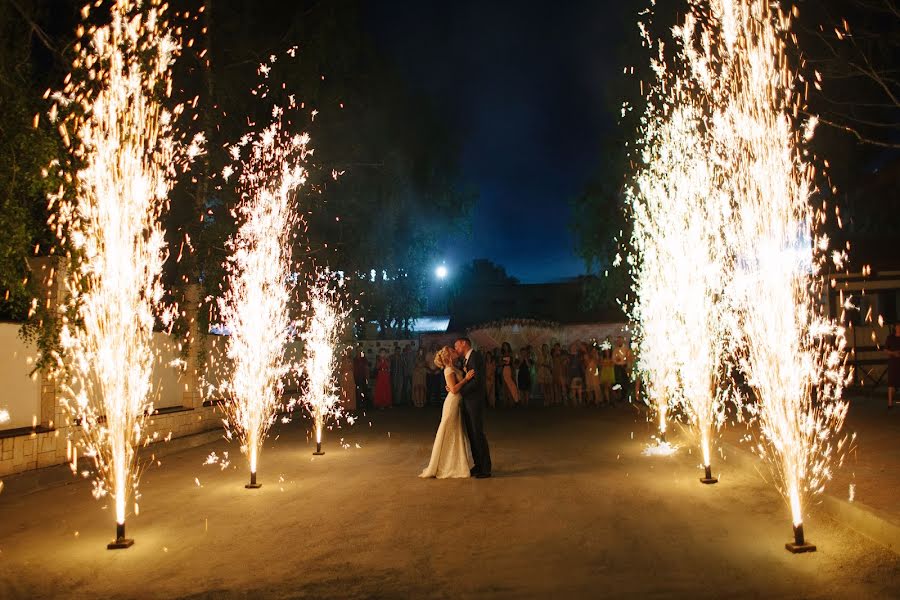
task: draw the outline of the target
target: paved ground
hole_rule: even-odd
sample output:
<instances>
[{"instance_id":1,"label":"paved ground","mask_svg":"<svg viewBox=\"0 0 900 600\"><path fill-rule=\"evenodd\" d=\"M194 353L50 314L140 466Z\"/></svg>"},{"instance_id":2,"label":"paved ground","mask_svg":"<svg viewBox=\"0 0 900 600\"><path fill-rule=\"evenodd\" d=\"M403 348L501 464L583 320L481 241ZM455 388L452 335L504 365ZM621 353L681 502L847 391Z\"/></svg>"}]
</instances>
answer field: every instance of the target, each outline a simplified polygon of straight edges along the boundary
<instances>
[{"instance_id":1,"label":"paved ground","mask_svg":"<svg viewBox=\"0 0 900 600\"><path fill-rule=\"evenodd\" d=\"M859 504L876 509L881 517L900 525L900 455L900 405L888 411L886 407L886 390L882 386L875 394L854 394L850 396L851 405L846 425L848 431L858 433L855 448L849 453L844 466L837 474L831 488L833 495L849 500L851 483L854 489L854 501Z\"/></svg>"},{"instance_id":2,"label":"paved ground","mask_svg":"<svg viewBox=\"0 0 900 600\"><path fill-rule=\"evenodd\" d=\"M162 467L145 472L140 514L128 520L135 547L114 553L104 549L113 532L112 516L91 497L87 481L28 493L0 493L0 598L394 598L401 597L596 598L883 598L900 597L900 565L896 556L822 516L807 519L808 538L820 546L816 554L792 556L782 548L791 535L787 508L777 494L761 482L749 461L731 459L721 464L722 482L715 486L701 486L694 457L683 451L673 457L640 456L650 426L629 408L593 410L537 409L491 412L487 429L494 455L495 477L489 480L419 481L415 476L426 462L438 412L400 409L379 413L328 439L326 456L312 460L302 425L285 425L261 455L261 490L244 490L246 475L242 459L226 470L202 464L210 451L236 450L223 442L169 456ZM351 448L336 446L342 434Z\"/></svg>"}]
</instances>

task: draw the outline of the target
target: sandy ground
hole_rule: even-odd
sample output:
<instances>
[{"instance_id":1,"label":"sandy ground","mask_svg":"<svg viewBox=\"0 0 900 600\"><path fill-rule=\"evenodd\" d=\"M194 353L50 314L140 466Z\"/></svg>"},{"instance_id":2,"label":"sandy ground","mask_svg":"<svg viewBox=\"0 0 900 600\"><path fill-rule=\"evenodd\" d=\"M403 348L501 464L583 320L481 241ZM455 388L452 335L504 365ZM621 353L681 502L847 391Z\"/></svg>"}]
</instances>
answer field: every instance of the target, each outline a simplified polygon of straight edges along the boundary
<instances>
[{"instance_id":1,"label":"sandy ground","mask_svg":"<svg viewBox=\"0 0 900 600\"><path fill-rule=\"evenodd\" d=\"M900 525L900 503L897 498L900 486L900 406L888 411L886 407L886 389L882 387L878 392L864 395L858 393L850 396L851 403L845 427L848 432L857 434L857 438L845 461L844 468L840 469L830 487L831 493L843 499L849 499L852 484L855 502L877 509L880 515Z\"/></svg>"},{"instance_id":2,"label":"sandy ground","mask_svg":"<svg viewBox=\"0 0 900 600\"><path fill-rule=\"evenodd\" d=\"M92 498L86 480L22 495L0 493L0 598L457 598L461 597L552 598L883 598L900 597L900 562L896 556L824 517L811 516L806 523L808 539L820 546L817 553L793 556L782 547L790 537L789 510L746 461L723 461L719 485L701 486L695 458L684 449L672 457L642 457L649 426L628 407L612 409L533 409L490 412L487 429L494 457L495 477L487 480L420 480L415 477L427 461L438 410L393 409L361 419L355 427L330 434L325 456L313 459L302 422L280 427L261 455L260 490L245 490L246 464L225 441L166 457L164 465L144 473L140 514L129 518L128 532L137 542L129 551L106 551L115 528L110 509ZM210 451L231 452L233 466L202 465ZM350 449L337 445L342 435Z\"/></svg>"}]
</instances>

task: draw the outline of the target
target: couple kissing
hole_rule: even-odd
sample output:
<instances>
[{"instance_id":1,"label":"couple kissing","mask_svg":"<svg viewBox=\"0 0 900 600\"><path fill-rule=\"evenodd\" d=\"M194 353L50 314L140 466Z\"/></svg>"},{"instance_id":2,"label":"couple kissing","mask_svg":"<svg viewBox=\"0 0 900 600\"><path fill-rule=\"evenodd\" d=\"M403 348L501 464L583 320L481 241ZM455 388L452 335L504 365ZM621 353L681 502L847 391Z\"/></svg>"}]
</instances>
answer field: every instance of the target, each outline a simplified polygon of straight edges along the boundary
<instances>
[{"instance_id":1,"label":"couple kissing","mask_svg":"<svg viewBox=\"0 0 900 600\"><path fill-rule=\"evenodd\" d=\"M471 340L462 336L455 341L453 347L445 346L435 355L435 365L443 371L448 392L443 405L442 416L428 465L419 476L423 478L461 478L474 477L482 479L491 477L492 466L488 443L483 426L486 399L485 366L483 355L472 347Z\"/></svg>"}]
</instances>

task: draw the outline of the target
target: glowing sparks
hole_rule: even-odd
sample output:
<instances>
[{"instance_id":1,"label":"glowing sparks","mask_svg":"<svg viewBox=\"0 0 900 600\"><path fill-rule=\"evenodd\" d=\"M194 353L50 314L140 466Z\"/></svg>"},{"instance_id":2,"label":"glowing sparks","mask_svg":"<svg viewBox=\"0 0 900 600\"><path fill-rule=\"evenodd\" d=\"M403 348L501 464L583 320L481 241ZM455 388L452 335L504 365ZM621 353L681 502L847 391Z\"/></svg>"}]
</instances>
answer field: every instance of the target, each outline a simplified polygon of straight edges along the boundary
<instances>
[{"instance_id":1,"label":"glowing sparks","mask_svg":"<svg viewBox=\"0 0 900 600\"><path fill-rule=\"evenodd\" d=\"M308 314L302 338L304 343L304 365L307 378L307 386L303 399L305 406L313 419L317 450L321 450L322 434L327 420L340 418L341 414L340 398L338 393L337 370L339 363L338 347L341 335L350 313L343 309L339 293L327 273L319 275L309 288L308 299L305 308Z\"/></svg>"},{"instance_id":2,"label":"glowing sparks","mask_svg":"<svg viewBox=\"0 0 900 600\"><path fill-rule=\"evenodd\" d=\"M657 439L655 444L647 444L642 452L642 456L670 456L676 453L679 447L666 441Z\"/></svg>"},{"instance_id":3,"label":"glowing sparks","mask_svg":"<svg viewBox=\"0 0 900 600\"><path fill-rule=\"evenodd\" d=\"M231 400L223 405L227 416L228 438L236 436L249 462L251 477L254 483L263 442L281 404L284 378L292 368L284 350L294 331L289 315L289 305L294 284L292 250L293 235L297 221L296 193L306 180L306 171L303 164L308 153L308 135L290 135L286 130L283 111L277 111L273 123L255 135L245 136L238 145L231 148L232 156L242 160L238 186L242 197L234 215L242 225L227 245L230 255L226 264L227 286L218 303L222 324L227 331L226 352L233 365L220 390Z\"/></svg>"},{"instance_id":4,"label":"glowing sparks","mask_svg":"<svg viewBox=\"0 0 900 600\"><path fill-rule=\"evenodd\" d=\"M665 58L661 52L651 65L658 81L651 87L639 142L642 149L639 167L627 196L633 224L631 244L635 254L630 258L636 299L630 310L636 329L639 368L646 374L647 385L656 414L660 433L666 433L666 421L671 408L679 407L698 438L705 466L709 466L714 432L724 423L726 401L718 380L724 358L729 313L723 300L729 257L722 233L730 217L729 198L718 191L714 160L715 140L708 134L706 97L691 94L698 84L691 78L706 79L709 75L698 66L673 74L666 70ZM696 50L691 46L693 20L687 17L685 26L674 29L680 57L688 63Z\"/></svg>"},{"instance_id":5,"label":"glowing sparks","mask_svg":"<svg viewBox=\"0 0 900 600\"><path fill-rule=\"evenodd\" d=\"M848 407L841 397L846 378L844 330L825 318L820 303L828 260L838 268L846 262L846 252L828 252L829 238L821 230L827 216L811 204L815 194L814 174L803 144L813 136L816 121L796 118L803 100L796 88L803 80L789 65L790 17L762 0L690 0L690 9L673 31L675 55L667 58L642 26L647 43L658 48L658 58L651 63L656 77L641 130L639 170L629 199L634 225L632 263L637 297L632 312L638 326L639 365L648 374L648 386L663 416L671 401L681 407L700 437L704 465L709 465L712 433L724 420L726 388L717 379L737 367L744 372L753 396L745 406L756 419L759 433L755 449L770 464L777 485L790 508L794 524L800 526L806 499L822 490L832 475L832 465L841 462L847 439L840 434Z\"/></svg>"},{"instance_id":6,"label":"glowing sparks","mask_svg":"<svg viewBox=\"0 0 900 600\"><path fill-rule=\"evenodd\" d=\"M811 204L815 191L812 167L805 160L803 140L811 135L812 122L802 123L794 115L803 97L793 88L798 78L788 65L786 41L789 37L790 18L758 0L713 5L712 24L731 19L738 24L740 44L722 55L721 61L733 84L715 124L727 171L723 181L738 210L733 229L736 262L733 295L738 306L742 337L740 361L757 402L748 405L758 421L760 440L756 448L771 466L777 485L789 504L794 525L802 524L804 503L810 495L820 493L832 475L832 465L841 462L847 438L840 435L849 405L841 398L847 375L844 357L844 331L823 316L820 301L828 255L828 239L819 230L826 217Z\"/></svg>"},{"instance_id":7,"label":"glowing sparks","mask_svg":"<svg viewBox=\"0 0 900 600\"><path fill-rule=\"evenodd\" d=\"M135 452L142 440L145 419L152 412L151 373L156 356L151 342L157 319L165 326L170 325L173 311L161 309L163 290L159 277L166 257L165 235L158 219L166 209L174 175L203 144L198 137L190 151L178 143L172 126L180 107L167 111L159 101L171 92L171 64L179 52L179 43L169 36L163 17L166 9L162 2L118 0L111 5L110 24L89 28L74 65L87 73L80 79L69 76L64 90L52 96L69 115L57 125L71 158L72 177L65 176L71 185L50 196L50 225L64 246L70 249L66 283L68 298L61 310L61 352L54 357L61 371L57 375L65 407L80 426L78 444L96 465L94 496L112 496L120 532L124 532L127 503L137 497L139 474ZM60 114L55 105L49 118L55 122Z\"/></svg>"}]
</instances>

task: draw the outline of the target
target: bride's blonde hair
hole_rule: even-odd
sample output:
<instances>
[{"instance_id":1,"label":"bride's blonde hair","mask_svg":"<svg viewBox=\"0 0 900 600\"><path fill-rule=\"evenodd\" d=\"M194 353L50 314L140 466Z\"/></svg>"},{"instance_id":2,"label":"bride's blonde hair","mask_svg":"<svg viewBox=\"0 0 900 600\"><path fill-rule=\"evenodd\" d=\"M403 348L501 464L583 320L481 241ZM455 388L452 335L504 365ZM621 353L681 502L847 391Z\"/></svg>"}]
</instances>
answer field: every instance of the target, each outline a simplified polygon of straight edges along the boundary
<instances>
[{"instance_id":1,"label":"bride's blonde hair","mask_svg":"<svg viewBox=\"0 0 900 600\"><path fill-rule=\"evenodd\" d=\"M448 366L452 366L452 360L451 349L449 346L445 346L439 350L435 356L434 363L437 367L443 369Z\"/></svg>"}]
</instances>

